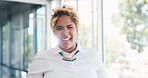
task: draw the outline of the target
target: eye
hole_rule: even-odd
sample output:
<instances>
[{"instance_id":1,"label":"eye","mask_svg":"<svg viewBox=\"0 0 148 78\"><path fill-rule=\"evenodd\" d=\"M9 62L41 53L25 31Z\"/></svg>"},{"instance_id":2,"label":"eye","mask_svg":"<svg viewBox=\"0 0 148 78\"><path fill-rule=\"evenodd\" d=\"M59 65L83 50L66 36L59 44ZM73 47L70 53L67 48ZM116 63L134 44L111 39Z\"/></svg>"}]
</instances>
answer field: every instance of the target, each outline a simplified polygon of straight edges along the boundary
<instances>
[{"instance_id":1,"label":"eye","mask_svg":"<svg viewBox=\"0 0 148 78\"><path fill-rule=\"evenodd\" d=\"M74 28L72 24L70 24L66 27L69 29L70 29Z\"/></svg>"},{"instance_id":2,"label":"eye","mask_svg":"<svg viewBox=\"0 0 148 78\"><path fill-rule=\"evenodd\" d=\"M60 26L56 26L56 30L62 30L62 27Z\"/></svg>"},{"instance_id":3,"label":"eye","mask_svg":"<svg viewBox=\"0 0 148 78\"><path fill-rule=\"evenodd\" d=\"M72 27L68 27L68 29L74 28Z\"/></svg>"},{"instance_id":4,"label":"eye","mask_svg":"<svg viewBox=\"0 0 148 78\"><path fill-rule=\"evenodd\" d=\"M61 30L63 28L56 28L56 30Z\"/></svg>"}]
</instances>

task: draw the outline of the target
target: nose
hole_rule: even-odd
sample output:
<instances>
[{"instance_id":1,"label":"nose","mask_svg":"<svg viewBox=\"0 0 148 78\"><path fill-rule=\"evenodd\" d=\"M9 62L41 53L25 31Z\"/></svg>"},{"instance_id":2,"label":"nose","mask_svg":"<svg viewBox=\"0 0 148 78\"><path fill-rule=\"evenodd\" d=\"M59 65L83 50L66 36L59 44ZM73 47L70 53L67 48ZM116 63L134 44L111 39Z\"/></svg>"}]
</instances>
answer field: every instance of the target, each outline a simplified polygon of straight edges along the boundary
<instances>
[{"instance_id":1,"label":"nose","mask_svg":"<svg viewBox=\"0 0 148 78\"><path fill-rule=\"evenodd\" d=\"M62 33L63 36L67 36L69 33L70 32L66 29L64 29Z\"/></svg>"}]
</instances>

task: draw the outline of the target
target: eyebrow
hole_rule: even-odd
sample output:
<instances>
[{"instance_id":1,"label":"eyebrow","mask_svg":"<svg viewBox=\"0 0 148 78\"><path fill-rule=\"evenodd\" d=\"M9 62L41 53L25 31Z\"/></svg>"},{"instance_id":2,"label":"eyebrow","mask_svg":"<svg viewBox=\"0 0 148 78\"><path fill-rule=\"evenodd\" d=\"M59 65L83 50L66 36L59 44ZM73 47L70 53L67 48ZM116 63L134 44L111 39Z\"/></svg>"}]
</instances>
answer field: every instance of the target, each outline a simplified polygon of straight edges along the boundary
<instances>
[{"instance_id":1,"label":"eyebrow","mask_svg":"<svg viewBox=\"0 0 148 78\"><path fill-rule=\"evenodd\" d=\"M70 27L68 26L73 26L73 24L70 24L66 26Z\"/></svg>"},{"instance_id":2,"label":"eyebrow","mask_svg":"<svg viewBox=\"0 0 148 78\"><path fill-rule=\"evenodd\" d=\"M56 26L56 28L61 27L63 26Z\"/></svg>"},{"instance_id":3,"label":"eyebrow","mask_svg":"<svg viewBox=\"0 0 148 78\"><path fill-rule=\"evenodd\" d=\"M66 27L73 26L73 24L68 24L70 25L66 25L68 26ZM63 26L56 26L56 28L61 27Z\"/></svg>"}]
</instances>

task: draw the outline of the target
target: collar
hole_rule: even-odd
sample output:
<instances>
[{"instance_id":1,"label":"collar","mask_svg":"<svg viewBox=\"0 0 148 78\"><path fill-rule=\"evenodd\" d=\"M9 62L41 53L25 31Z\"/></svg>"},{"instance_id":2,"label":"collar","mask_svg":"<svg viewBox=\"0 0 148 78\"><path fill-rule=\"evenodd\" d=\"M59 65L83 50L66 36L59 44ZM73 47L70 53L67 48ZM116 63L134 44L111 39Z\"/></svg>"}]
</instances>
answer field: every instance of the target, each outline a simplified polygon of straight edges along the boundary
<instances>
[{"instance_id":1,"label":"collar","mask_svg":"<svg viewBox=\"0 0 148 78\"><path fill-rule=\"evenodd\" d=\"M53 53L58 53L62 51L62 52L64 51L60 49L58 45L54 48L56 52ZM82 49L82 48L78 43L77 46L76 50L73 51L75 51L79 50L79 52L83 52Z\"/></svg>"}]
</instances>

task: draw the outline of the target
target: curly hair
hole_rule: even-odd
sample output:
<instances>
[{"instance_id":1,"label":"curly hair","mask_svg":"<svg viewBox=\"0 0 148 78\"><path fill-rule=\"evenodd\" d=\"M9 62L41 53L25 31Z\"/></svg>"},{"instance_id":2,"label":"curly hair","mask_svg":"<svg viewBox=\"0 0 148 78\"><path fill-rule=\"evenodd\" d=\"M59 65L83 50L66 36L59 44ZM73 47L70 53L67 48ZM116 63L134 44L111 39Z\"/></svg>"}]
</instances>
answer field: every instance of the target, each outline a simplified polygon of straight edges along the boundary
<instances>
[{"instance_id":1,"label":"curly hair","mask_svg":"<svg viewBox=\"0 0 148 78\"><path fill-rule=\"evenodd\" d=\"M56 26L57 20L58 20L60 16L65 15L70 16L72 21L75 23L77 30L78 28L79 22L77 14L74 10L75 9L66 5L61 5L63 6L60 6L53 10L54 13L51 15L50 25L52 30L54 30L55 24Z\"/></svg>"}]
</instances>

